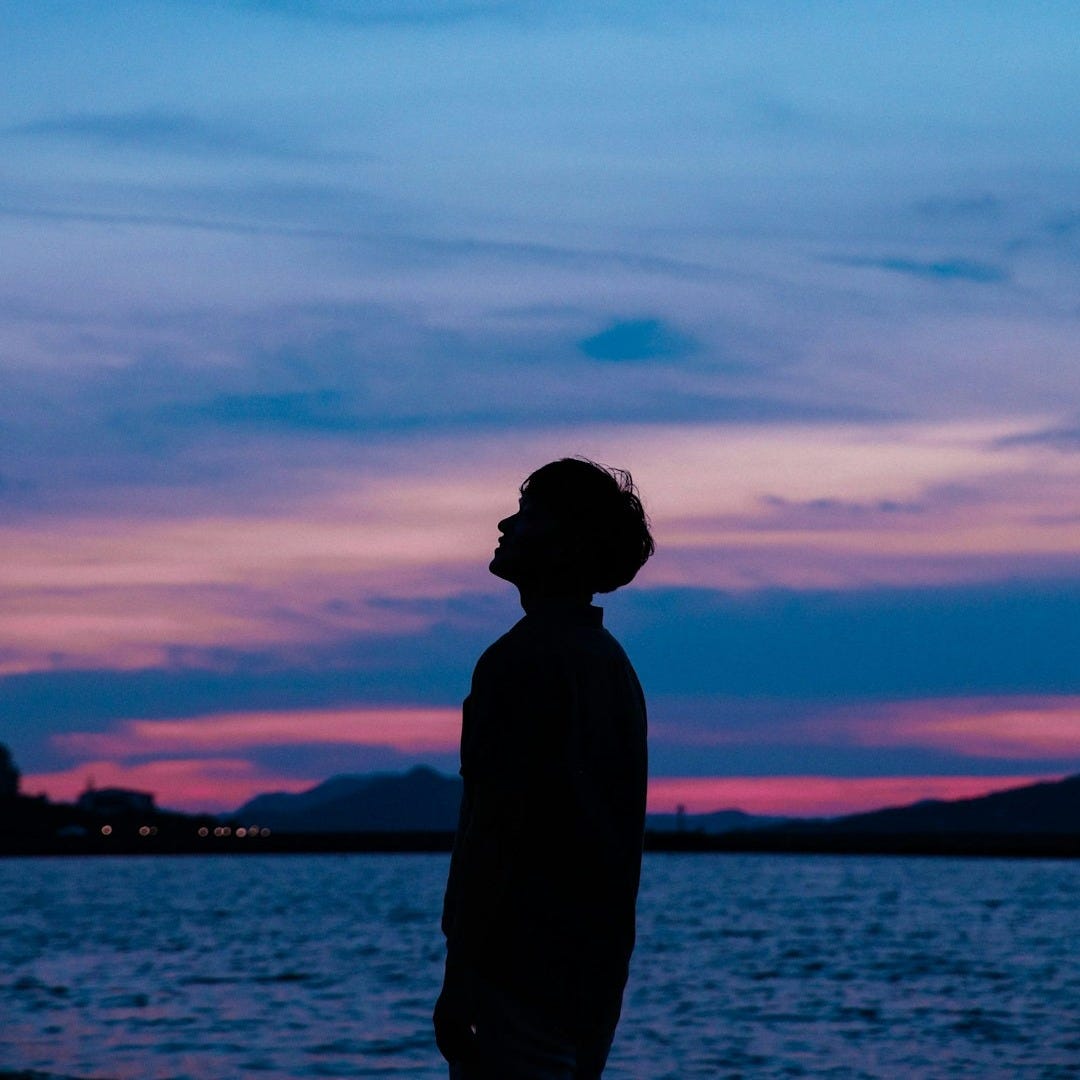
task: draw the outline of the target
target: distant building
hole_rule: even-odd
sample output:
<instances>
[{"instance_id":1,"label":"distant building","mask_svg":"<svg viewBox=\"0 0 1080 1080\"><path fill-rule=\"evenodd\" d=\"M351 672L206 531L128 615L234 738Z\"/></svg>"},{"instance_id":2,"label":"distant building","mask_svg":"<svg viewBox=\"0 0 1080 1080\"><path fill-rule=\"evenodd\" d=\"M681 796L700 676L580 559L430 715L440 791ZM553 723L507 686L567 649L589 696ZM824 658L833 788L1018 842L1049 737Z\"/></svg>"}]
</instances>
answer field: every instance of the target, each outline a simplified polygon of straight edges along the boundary
<instances>
[{"instance_id":1,"label":"distant building","mask_svg":"<svg viewBox=\"0 0 1080 1080\"><path fill-rule=\"evenodd\" d=\"M120 816L124 815L156 812L153 794L118 788L95 789L90 787L80 795L76 805L81 810L103 816Z\"/></svg>"},{"instance_id":2,"label":"distant building","mask_svg":"<svg viewBox=\"0 0 1080 1080\"><path fill-rule=\"evenodd\" d=\"M19 771L15 765L9 749L4 744L0 744L0 798L18 796L20 775Z\"/></svg>"}]
</instances>

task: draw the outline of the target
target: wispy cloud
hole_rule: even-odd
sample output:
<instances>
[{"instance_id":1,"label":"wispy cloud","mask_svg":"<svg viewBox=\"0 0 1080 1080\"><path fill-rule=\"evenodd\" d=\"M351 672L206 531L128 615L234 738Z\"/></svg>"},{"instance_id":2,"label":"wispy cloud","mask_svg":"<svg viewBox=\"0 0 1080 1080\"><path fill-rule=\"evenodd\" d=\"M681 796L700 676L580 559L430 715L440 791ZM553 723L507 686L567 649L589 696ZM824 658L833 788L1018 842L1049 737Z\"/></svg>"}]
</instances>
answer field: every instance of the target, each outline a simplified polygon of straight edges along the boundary
<instances>
[{"instance_id":1,"label":"wispy cloud","mask_svg":"<svg viewBox=\"0 0 1080 1080\"><path fill-rule=\"evenodd\" d=\"M654 778L650 783L649 809L654 812L672 812L680 805L693 814L735 808L751 813L796 816L837 816L893 806L908 805L926 799L951 799L972 798L1048 778L1037 775L975 777L971 776L914 776L851 778L816 775L777 777Z\"/></svg>"},{"instance_id":2,"label":"wispy cloud","mask_svg":"<svg viewBox=\"0 0 1080 1080\"><path fill-rule=\"evenodd\" d=\"M200 513L227 491L229 505L259 503L269 490L283 498L301 471L306 490L316 474L331 480L363 447L392 449L421 432L456 460L500 434L527 453L545 453L561 440L626 444L617 434L629 426L670 426L672 436L682 423L747 426L866 421L874 416L864 405L820 395L813 401L794 393L762 393L758 373L718 374L704 359L699 371L664 363L591 364L575 350L575 328L556 316L551 325L483 323L476 329L441 326L401 305L297 303L251 309L201 308L161 312L151 305L111 316L79 309L76 298L15 310L7 323L38 351L32 362L0 371L0 453L6 461L0 499L8 508L38 506L107 510L125 498L153 513L154 491L184 492ZM67 376L54 378L62 355ZM746 437L732 434L730 444L742 446Z\"/></svg>"},{"instance_id":3,"label":"wispy cloud","mask_svg":"<svg viewBox=\"0 0 1080 1080\"><path fill-rule=\"evenodd\" d=\"M54 736L53 743L64 752L78 756L126 760L136 758L197 754L213 756L223 751L244 751L271 746L294 746L308 744L390 746L402 752L421 753L452 750L457 744L460 731L460 709L383 707L362 709L289 711L225 714L179 720L133 720L109 732L76 732Z\"/></svg>"},{"instance_id":4,"label":"wispy cloud","mask_svg":"<svg viewBox=\"0 0 1080 1080\"><path fill-rule=\"evenodd\" d=\"M135 184L120 181L90 184L65 182L28 188L7 183L0 190L0 215L15 221L48 222L216 233L246 237L263 236L326 242L343 258L362 266L430 267L470 265L550 268L572 273L612 271L684 281L727 280L733 271L705 260L614 244L560 243L529 239L506 239L470 229L468 225L426 231L416 226L415 209L407 200L346 183L264 182L206 183L191 186Z\"/></svg>"},{"instance_id":5,"label":"wispy cloud","mask_svg":"<svg viewBox=\"0 0 1080 1080\"><path fill-rule=\"evenodd\" d=\"M844 738L866 746L910 745L961 752L974 757L1010 760L1042 758L1073 762L1080 761L1080 696L1048 696L1038 698L996 699L968 699L917 701L876 709L868 716L848 716L827 726L835 733L842 728Z\"/></svg>"},{"instance_id":6,"label":"wispy cloud","mask_svg":"<svg viewBox=\"0 0 1080 1080\"><path fill-rule=\"evenodd\" d=\"M1080 451L1080 423L1048 427L1039 430L1008 435L997 440L995 445L1003 449L1014 447L1042 447L1067 453Z\"/></svg>"},{"instance_id":7,"label":"wispy cloud","mask_svg":"<svg viewBox=\"0 0 1080 1080\"><path fill-rule=\"evenodd\" d=\"M954 281L978 284L997 284L1009 281L1011 274L1005 267L991 263L961 258L933 260L920 260L902 257L833 257L827 261L840 265L884 271L929 281L950 282Z\"/></svg>"},{"instance_id":8,"label":"wispy cloud","mask_svg":"<svg viewBox=\"0 0 1080 1080\"><path fill-rule=\"evenodd\" d=\"M125 113L73 113L27 122L7 128L4 133L9 138L17 136L44 139L60 139L84 142L102 148L125 149L186 155L249 157L292 160L319 157L314 148L303 139L230 120L212 119L176 112L145 110Z\"/></svg>"},{"instance_id":9,"label":"wispy cloud","mask_svg":"<svg viewBox=\"0 0 1080 1080\"><path fill-rule=\"evenodd\" d=\"M589 358L607 361L637 361L663 359L678 359L692 354L698 347L695 341L660 319L652 318L642 318L614 322L602 331L581 341L579 347Z\"/></svg>"},{"instance_id":10,"label":"wispy cloud","mask_svg":"<svg viewBox=\"0 0 1080 1080\"><path fill-rule=\"evenodd\" d=\"M215 0L220 6L236 8L257 14L345 26L415 26L452 24L476 19L512 15L530 7L528 3L500 3L477 0L343 0Z\"/></svg>"},{"instance_id":11,"label":"wispy cloud","mask_svg":"<svg viewBox=\"0 0 1080 1080\"><path fill-rule=\"evenodd\" d=\"M339 392L327 389L314 391L285 393L221 394L202 404L187 405L178 403L161 407L157 415L165 423L182 424L191 423L212 424L229 428L237 427L263 429L282 433L287 431L341 433L367 430L363 420L352 411L349 401Z\"/></svg>"},{"instance_id":12,"label":"wispy cloud","mask_svg":"<svg viewBox=\"0 0 1080 1080\"><path fill-rule=\"evenodd\" d=\"M745 591L779 587L856 589L871 584L962 580L1077 573L1075 516L1076 466L1067 456L1056 471L1039 469L1025 448L992 449L1003 425L885 429L875 425L665 425L524 427L508 442L497 425L472 431L425 429L423 441L401 433L354 437L364 424L337 399L288 394L210 399L209 416L197 408L180 416L185 442L166 442L160 456L173 483L128 461L124 441L112 446L120 476L73 474L50 483L57 495L51 509L26 505L0 529L5 604L0 619L0 647L22 653L18 668L156 665L174 649L210 649L216 640L238 650L344 641L357 632L426 625L404 608L371 608L371 598L410 601L484 587L486 554L520 480L542 461L576 452L631 467L646 493L662 548L644 579L653 586ZM77 514L70 504L79 482L94 484L88 508ZM184 483L177 482L174 446L183 446L192 472ZM347 594L356 602L346 608L325 606ZM341 429L363 443L340 444ZM152 500L140 494L151 479ZM121 492L107 499L110 482Z\"/></svg>"},{"instance_id":13,"label":"wispy cloud","mask_svg":"<svg viewBox=\"0 0 1080 1080\"><path fill-rule=\"evenodd\" d=\"M737 716L745 712L762 731L741 740L753 744L786 716L847 708L851 731L866 703L1024 696L1018 706L999 701L978 713L1039 712L1033 697L1080 695L1080 674L1077 670L1080 588L1075 579L1035 585L1010 584L806 593L778 589L739 596L703 589L638 589L608 602L609 620L629 650L654 701L658 721L669 714L665 702L693 695L699 718ZM467 689L469 671L479 652L517 616L512 597L472 591L484 615L464 614L451 600L471 593L459 588L442 600L379 615L383 622L357 627L355 614L339 613L335 634L309 632L300 639L248 648L219 644L168 653L159 665L123 671L102 662L94 669L12 674L0 679L0 705L24 732L93 731L115 721L329 709L371 713L414 706L455 708ZM786 703L759 718L754 701ZM1028 736L1030 755L1045 756L1034 730Z\"/></svg>"},{"instance_id":14,"label":"wispy cloud","mask_svg":"<svg viewBox=\"0 0 1080 1080\"><path fill-rule=\"evenodd\" d=\"M916 211L932 220L995 221L1002 217L1006 208L1005 200L989 192L942 195L922 199L916 203Z\"/></svg>"},{"instance_id":15,"label":"wispy cloud","mask_svg":"<svg viewBox=\"0 0 1080 1080\"><path fill-rule=\"evenodd\" d=\"M567 0L208 0L216 6L268 17L277 17L341 27L405 27L420 30L426 27L438 28L476 22L516 25L521 23L534 24L556 15L561 21L590 22L600 19L605 24L650 25L649 11L651 6L628 0L611 0L600 15ZM715 7L700 0L685 3L669 15L671 19L717 19ZM187 0L206 7L207 0Z\"/></svg>"}]
</instances>

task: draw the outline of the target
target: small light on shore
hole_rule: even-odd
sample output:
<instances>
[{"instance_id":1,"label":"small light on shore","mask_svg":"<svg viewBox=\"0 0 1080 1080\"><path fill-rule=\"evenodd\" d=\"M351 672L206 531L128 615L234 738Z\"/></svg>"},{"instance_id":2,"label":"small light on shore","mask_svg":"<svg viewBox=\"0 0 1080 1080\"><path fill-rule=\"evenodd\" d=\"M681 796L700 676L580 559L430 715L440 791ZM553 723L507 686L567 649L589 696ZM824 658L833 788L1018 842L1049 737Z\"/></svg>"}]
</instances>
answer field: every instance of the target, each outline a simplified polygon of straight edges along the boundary
<instances>
[{"instance_id":1,"label":"small light on shore","mask_svg":"<svg viewBox=\"0 0 1080 1080\"><path fill-rule=\"evenodd\" d=\"M199 837L207 837L209 834L209 830L206 826L202 826L197 830Z\"/></svg>"},{"instance_id":2,"label":"small light on shore","mask_svg":"<svg viewBox=\"0 0 1080 1080\"><path fill-rule=\"evenodd\" d=\"M100 831L103 836L110 836L112 833L112 826L107 824L101 827Z\"/></svg>"},{"instance_id":3,"label":"small light on shore","mask_svg":"<svg viewBox=\"0 0 1080 1080\"><path fill-rule=\"evenodd\" d=\"M144 837L149 836L151 831L149 826L143 825L138 830L139 835Z\"/></svg>"},{"instance_id":4,"label":"small light on shore","mask_svg":"<svg viewBox=\"0 0 1080 1080\"><path fill-rule=\"evenodd\" d=\"M266 837L271 835L271 830L267 827L263 827L260 831L260 836Z\"/></svg>"},{"instance_id":5,"label":"small light on shore","mask_svg":"<svg viewBox=\"0 0 1080 1080\"><path fill-rule=\"evenodd\" d=\"M236 830L236 836L241 839L247 835L247 830L243 827L238 827Z\"/></svg>"}]
</instances>

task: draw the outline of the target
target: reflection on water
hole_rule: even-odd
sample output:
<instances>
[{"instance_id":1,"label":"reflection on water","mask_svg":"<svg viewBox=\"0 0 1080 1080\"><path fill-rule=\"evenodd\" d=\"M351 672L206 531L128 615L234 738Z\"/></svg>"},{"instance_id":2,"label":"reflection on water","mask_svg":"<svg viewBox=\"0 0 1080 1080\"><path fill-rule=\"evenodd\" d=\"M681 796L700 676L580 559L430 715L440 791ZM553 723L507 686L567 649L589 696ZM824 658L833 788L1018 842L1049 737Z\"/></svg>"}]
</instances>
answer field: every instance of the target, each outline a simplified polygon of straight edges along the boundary
<instances>
[{"instance_id":1,"label":"reflection on water","mask_svg":"<svg viewBox=\"0 0 1080 1080\"><path fill-rule=\"evenodd\" d=\"M1076 910L1080 863L806 856L650 855L644 865L638 945L622 1023L607 1075L612 1080L718 1077L1075 1077L1080 1056L1080 922ZM437 923L446 866L445 856L326 855L165 858L0 860L0 1067L125 1080L397 1076L415 1078L444 1077L430 1034L430 1010L441 976L442 945Z\"/></svg>"}]
</instances>

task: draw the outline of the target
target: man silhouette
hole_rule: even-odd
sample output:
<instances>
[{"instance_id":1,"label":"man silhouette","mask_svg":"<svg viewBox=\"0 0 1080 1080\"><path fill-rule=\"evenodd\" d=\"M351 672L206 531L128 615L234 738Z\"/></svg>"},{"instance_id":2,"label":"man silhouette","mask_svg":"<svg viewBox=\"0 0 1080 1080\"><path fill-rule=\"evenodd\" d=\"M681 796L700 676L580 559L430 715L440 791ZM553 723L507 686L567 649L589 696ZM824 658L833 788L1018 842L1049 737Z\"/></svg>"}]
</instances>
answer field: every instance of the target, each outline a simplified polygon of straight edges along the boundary
<instances>
[{"instance_id":1,"label":"man silhouette","mask_svg":"<svg viewBox=\"0 0 1080 1080\"><path fill-rule=\"evenodd\" d=\"M629 582L655 549L645 514L629 474L580 459L562 459L536 470L521 486L518 512L499 522L500 540L488 569L518 587L525 616L480 656L463 709L461 763L464 791L441 923L447 940L446 976L434 1013L435 1037L454 1080L594 1080L601 1076L619 1016L633 943L644 824L647 764L645 703L635 672L619 644L602 626L602 610L590 604L596 592L609 592Z\"/></svg>"}]
</instances>

